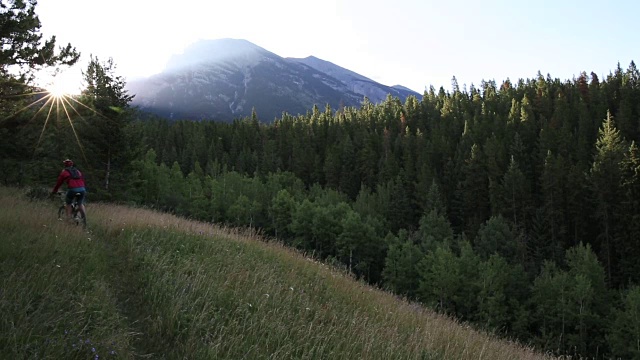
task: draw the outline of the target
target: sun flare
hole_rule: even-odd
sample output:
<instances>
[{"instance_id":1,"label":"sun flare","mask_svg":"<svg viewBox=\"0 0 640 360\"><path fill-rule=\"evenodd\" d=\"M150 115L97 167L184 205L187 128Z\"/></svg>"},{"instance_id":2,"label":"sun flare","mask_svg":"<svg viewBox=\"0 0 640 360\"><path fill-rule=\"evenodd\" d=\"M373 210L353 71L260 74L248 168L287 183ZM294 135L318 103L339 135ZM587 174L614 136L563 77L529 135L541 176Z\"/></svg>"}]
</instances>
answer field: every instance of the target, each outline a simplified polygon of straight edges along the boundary
<instances>
[{"instance_id":1,"label":"sun flare","mask_svg":"<svg viewBox=\"0 0 640 360\"><path fill-rule=\"evenodd\" d=\"M41 87L45 89L48 94L57 99L59 99L68 96L76 95L80 93L80 81L73 73L67 72L61 72L54 74L41 74L39 83L41 84Z\"/></svg>"},{"instance_id":2,"label":"sun flare","mask_svg":"<svg viewBox=\"0 0 640 360\"><path fill-rule=\"evenodd\" d=\"M59 99L64 97L65 96L69 95L68 91L63 87L59 84L53 84L49 86L47 86L47 92L53 97Z\"/></svg>"}]
</instances>

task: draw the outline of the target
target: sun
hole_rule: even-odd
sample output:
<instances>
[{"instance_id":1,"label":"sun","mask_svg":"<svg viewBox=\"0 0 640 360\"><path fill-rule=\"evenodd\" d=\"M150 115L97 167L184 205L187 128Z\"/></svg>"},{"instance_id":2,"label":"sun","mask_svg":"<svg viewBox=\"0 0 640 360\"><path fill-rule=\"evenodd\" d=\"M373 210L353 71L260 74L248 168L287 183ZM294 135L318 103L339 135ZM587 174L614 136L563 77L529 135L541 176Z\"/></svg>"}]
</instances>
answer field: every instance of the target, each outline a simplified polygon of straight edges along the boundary
<instances>
[{"instance_id":1,"label":"sun","mask_svg":"<svg viewBox=\"0 0 640 360\"><path fill-rule=\"evenodd\" d=\"M61 122L68 121L69 126L81 151L83 156L86 160L84 149L76 130L76 124L77 120L87 123L79 110L81 108L87 109L97 115L102 116L91 107L83 103L80 95L83 91L81 77L69 72L64 74L54 69L53 73L42 72L34 74L33 82L29 83L31 90L22 95L30 97L33 101L14 112L4 119L0 119L0 123L12 117L29 109L33 109L33 115L29 121L33 121L39 116L44 118L42 129L34 148L34 154L35 154L42 140L48 125L53 122Z\"/></svg>"},{"instance_id":2,"label":"sun","mask_svg":"<svg viewBox=\"0 0 640 360\"><path fill-rule=\"evenodd\" d=\"M57 99L70 96L76 95L80 93L80 81L75 74L65 72L52 75L43 75L40 79L41 86L44 88L49 95Z\"/></svg>"},{"instance_id":3,"label":"sun","mask_svg":"<svg viewBox=\"0 0 640 360\"><path fill-rule=\"evenodd\" d=\"M57 83L53 83L53 84L47 86L46 90L47 90L48 94L57 99L60 99L70 95L70 94L66 87L62 84Z\"/></svg>"}]
</instances>

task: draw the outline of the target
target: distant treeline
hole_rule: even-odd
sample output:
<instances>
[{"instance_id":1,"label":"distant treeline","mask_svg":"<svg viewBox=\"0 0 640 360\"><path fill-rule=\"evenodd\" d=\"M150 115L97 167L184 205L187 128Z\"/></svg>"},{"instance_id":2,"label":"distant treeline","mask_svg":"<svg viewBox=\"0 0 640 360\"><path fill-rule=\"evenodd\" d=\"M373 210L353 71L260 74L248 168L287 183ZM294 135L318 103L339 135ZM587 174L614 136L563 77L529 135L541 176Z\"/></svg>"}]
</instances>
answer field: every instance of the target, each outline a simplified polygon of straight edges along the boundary
<instances>
[{"instance_id":1,"label":"distant treeline","mask_svg":"<svg viewBox=\"0 0 640 360\"><path fill-rule=\"evenodd\" d=\"M44 115L27 122L34 114L15 115L0 126L1 138L14 140L1 146L3 182L11 184L53 183L63 157L72 156L86 170L93 199L107 199L149 206L199 220L252 227L323 260L349 269L358 277L486 329L510 336L557 354L640 358L640 151L640 74L633 61L625 72L619 65L605 80L582 72L577 79L563 81L539 74L535 79L480 83L480 87L460 88L454 77L451 91L430 89L419 99L410 96L404 103L392 97L377 105L365 100L359 108L312 108L305 116L284 115L272 122L259 121L259 114L229 123L143 119L128 107L130 96L123 92L123 81L94 72L95 87L87 89L79 100L98 112L81 109L69 120L62 116L43 131ZM93 64L109 74L113 68L96 60ZM99 84L121 81L105 91Z\"/></svg>"}]
</instances>

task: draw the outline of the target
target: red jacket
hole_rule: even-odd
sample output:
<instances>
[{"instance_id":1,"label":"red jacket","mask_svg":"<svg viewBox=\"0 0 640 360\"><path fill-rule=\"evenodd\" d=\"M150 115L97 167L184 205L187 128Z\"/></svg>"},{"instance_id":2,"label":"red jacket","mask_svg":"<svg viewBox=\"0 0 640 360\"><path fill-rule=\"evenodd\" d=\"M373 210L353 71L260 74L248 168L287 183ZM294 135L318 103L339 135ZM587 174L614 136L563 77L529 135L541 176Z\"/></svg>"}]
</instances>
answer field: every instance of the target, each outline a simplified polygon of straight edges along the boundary
<instances>
[{"instance_id":1,"label":"red jacket","mask_svg":"<svg viewBox=\"0 0 640 360\"><path fill-rule=\"evenodd\" d=\"M67 183L67 188L71 189L72 188L79 188L85 186L83 174L79 170L75 169L78 171L80 177L77 179L71 178L71 172L66 168L62 170L62 171L58 177L57 182L52 192L57 192L62 183L66 181Z\"/></svg>"}]
</instances>

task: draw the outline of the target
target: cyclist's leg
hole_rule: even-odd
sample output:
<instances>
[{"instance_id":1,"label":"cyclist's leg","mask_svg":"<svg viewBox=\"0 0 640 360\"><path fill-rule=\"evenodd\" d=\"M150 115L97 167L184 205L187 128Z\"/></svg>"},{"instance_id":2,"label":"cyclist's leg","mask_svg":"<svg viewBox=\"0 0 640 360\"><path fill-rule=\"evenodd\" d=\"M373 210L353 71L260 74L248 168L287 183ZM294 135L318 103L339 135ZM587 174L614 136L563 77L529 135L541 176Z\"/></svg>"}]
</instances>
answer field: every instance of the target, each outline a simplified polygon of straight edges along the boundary
<instances>
[{"instance_id":1,"label":"cyclist's leg","mask_svg":"<svg viewBox=\"0 0 640 360\"><path fill-rule=\"evenodd\" d=\"M79 193L78 200L79 210L84 218L86 219L86 212L85 203L86 191L82 191L78 192Z\"/></svg>"},{"instance_id":2,"label":"cyclist's leg","mask_svg":"<svg viewBox=\"0 0 640 360\"><path fill-rule=\"evenodd\" d=\"M79 208L81 212L82 216L82 220L83 226L85 229L87 226L87 220L85 203L86 197L86 191L83 191L80 199L79 200Z\"/></svg>"}]
</instances>

